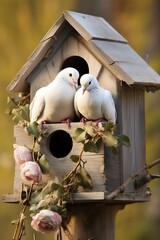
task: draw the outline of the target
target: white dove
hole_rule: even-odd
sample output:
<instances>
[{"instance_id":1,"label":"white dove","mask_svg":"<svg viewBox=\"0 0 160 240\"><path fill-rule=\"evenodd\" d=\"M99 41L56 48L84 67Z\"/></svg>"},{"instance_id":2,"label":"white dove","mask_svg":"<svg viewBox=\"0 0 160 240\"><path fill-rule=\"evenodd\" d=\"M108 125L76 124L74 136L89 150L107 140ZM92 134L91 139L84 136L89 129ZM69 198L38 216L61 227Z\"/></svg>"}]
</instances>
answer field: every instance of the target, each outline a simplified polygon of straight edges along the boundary
<instances>
[{"instance_id":1,"label":"white dove","mask_svg":"<svg viewBox=\"0 0 160 240\"><path fill-rule=\"evenodd\" d=\"M76 89L78 85L79 72L76 69L69 67L60 71L51 83L46 86L39 89L36 93L30 105L30 121L31 123L35 121L39 123L49 122L61 122L65 120L71 120L73 119L75 115L74 106L74 96L76 92Z\"/></svg>"},{"instance_id":2,"label":"white dove","mask_svg":"<svg viewBox=\"0 0 160 240\"><path fill-rule=\"evenodd\" d=\"M81 88L77 90L74 100L74 105L76 114L80 117L80 113L86 120L94 120L98 123L100 121L106 120L110 121L114 123L116 122L116 111L115 104L110 91L102 88L100 87L98 82L96 78L90 74L84 74L81 78L80 80Z\"/></svg>"}]
</instances>

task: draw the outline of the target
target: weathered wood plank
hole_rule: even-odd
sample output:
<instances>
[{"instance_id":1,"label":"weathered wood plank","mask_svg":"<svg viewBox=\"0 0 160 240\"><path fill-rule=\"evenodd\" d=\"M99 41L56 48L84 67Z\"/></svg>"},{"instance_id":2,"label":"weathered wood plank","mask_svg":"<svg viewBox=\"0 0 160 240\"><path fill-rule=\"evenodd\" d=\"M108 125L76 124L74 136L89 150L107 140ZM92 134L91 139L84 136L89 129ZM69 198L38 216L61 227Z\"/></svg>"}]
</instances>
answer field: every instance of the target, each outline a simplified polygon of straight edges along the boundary
<instances>
[{"instance_id":1,"label":"weathered wood plank","mask_svg":"<svg viewBox=\"0 0 160 240\"><path fill-rule=\"evenodd\" d=\"M145 153L145 125L144 120L145 122L144 111L144 91L139 89L138 91L134 88L128 87L127 85L123 85L122 90L122 98L120 113L121 118L119 124L120 130L122 133L127 135L130 139L131 143L131 147L127 148L128 147L122 147L121 156L122 162L121 160L122 182L123 182L127 179L128 179L130 175L141 167L144 166L146 160ZM128 187L126 190L127 192L131 192L135 191L134 185L133 181ZM142 188L138 190L144 193L144 188Z\"/></svg>"},{"instance_id":2,"label":"weathered wood plank","mask_svg":"<svg viewBox=\"0 0 160 240\"><path fill-rule=\"evenodd\" d=\"M59 26L55 25L55 28L53 25L53 29L45 36L37 47L31 54L28 58L27 62L25 63L16 75L12 82L7 86L8 91L21 92L25 91L24 92L28 90L28 83L26 80L31 72L35 69L42 59L43 61L48 59L51 53L53 54L58 50L62 43L65 39L70 33L73 30L69 24L65 21ZM63 35L59 38L60 35L58 33L60 32L63 31ZM54 33L55 35L56 31L58 31L57 36L56 34L53 38L52 34Z\"/></svg>"},{"instance_id":3,"label":"weathered wood plank","mask_svg":"<svg viewBox=\"0 0 160 240\"><path fill-rule=\"evenodd\" d=\"M111 92L114 99L115 104L117 105L118 97L118 87L116 87L120 84L119 83L118 79L115 78L113 74L112 74L104 67L103 67L98 77L98 80L101 87L110 91Z\"/></svg>"},{"instance_id":4,"label":"weathered wood plank","mask_svg":"<svg viewBox=\"0 0 160 240\"><path fill-rule=\"evenodd\" d=\"M120 156L118 153L117 155L113 154L112 149L106 147L104 152L105 166L106 185L106 190L109 192L113 191L115 189L119 186L120 186ZM108 89L111 92L115 102L116 108L117 110L118 106L118 86L119 82L107 69L103 68L100 73L98 78L100 86L104 88L104 89Z\"/></svg>"},{"instance_id":5,"label":"weathered wood plank","mask_svg":"<svg viewBox=\"0 0 160 240\"><path fill-rule=\"evenodd\" d=\"M140 84L138 83L145 84L159 84L159 76L142 58L127 44L104 41L92 40L92 41L98 48L101 52L102 56L104 53L106 58L107 58L111 68L119 74L123 80L129 84Z\"/></svg>"},{"instance_id":6,"label":"weathered wood plank","mask_svg":"<svg viewBox=\"0 0 160 240\"><path fill-rule=\"evenodd\" d=\"M150 201L151 195L146 193L142 194L143 193L121 193L117 195L114 199L110 200L108 200L107 196L111 193L109 192L83 192L79 193L74 193L73 196L72 200L72 204L83 203L100 202L110 205L110 204L113 205L119 204L120 205L129 204L137 202L137 203L141 202L145 202ZM6 194L2 196L2 202L9 203L19 203L20 199L20 192L12 194Z\"/></svg>"},{"instance_id":7,"label":"weathered wood plank","mask_svg":"<svg viewBox=\"0 0 160 240\"><path fill-rule=\"evenodd\" d=\"M86 240L92 239L99 240L114 240L115 234L115 218L118 211L119 210L123 208L123 206L107 206L102 203L103 204L89 203L84 203L86 204L78 205L70 205L68 209L69 212L71 217L71 218L68 224L67 222L67 227L69 231L73 237L73 240L79 240L77 239ZM66 233L62 230L62 239L67 240L68 240L68 237ZM58 239L57 237L57 233L55 233L54 238L54 239Z\"/></svg>"},{"instance_id":8,"label":"weathered wood plank","mask_svg":"<svg viewBox=\"0 0 160 240\"><path fill-rule=\"evenodd\" d=\"M67 156L59 158L54 157L50 151L49 147L48 146L48 142L51 134L55 131L59 130L63 130L71 135L75 129L75 128L79 127L83 127L83 123L72 123L72 126L70 130L66 124L48 124L44 125L44 129L47 129L49 134L47 138L44 138L42 143L41 146L41 152L46 155L47 160L48 159L50 167L50 175L44 176L44 182L49 178L55 177L56 176L60 178L61 178L66 174L72 170L75 165L70 159L71 154L80 154L80 153L82 146L80 143L77 143L73 142L73 146L70 152ZM105 191L105 187L104 166L104 162L103 147L101 147L99 151L100 152L96 154L94 153L84 153L83 158L87 163L86 164L86 168L90 175L91 175L93 182L93 193L94 191L98 191L100 192ZM15 144L16 143L20 145L26 145L27 147L31 147L33 143L33 138L27 135L27 133L21 127L17 126L15 126L14 136L15 140ZM18 192L21 191L21 187L22 183L21 183L19 166L16 165L15 172L14 191ZM60 140L63 141L63 139Z\"/></svg>"},{"instance_id":9,"label":"weathered wood plank","mask_svg":"<svg viewBox=\"0 0 160 240\"><path fill-rule=\"evenodd\" d=\"M97 76L101 68L101 64L93 55L83 44L83 42L79 41L78 37L77 39L77 34L73 35L68 37L68 38L63 45L61 50L62 58L60 58L64 61L67 58L73 56L77 56L75 55L82 57L88 64L89 68L89 72L94 75Z\"/></svg>"},{"instance_id":10,"label":"weathered wood plank","mask_svg":"<svg viewBox=\"0 0 160 240\"><path fill-rule=\"evenodd\" d=\"M53 133L54 132L58 130L63 130L71 136L76 128L79 127L83 127L83 123L72 123L72 127L70 128L65 124L49 124L44 125L44 129L48 130L49 136L45 139L43 141L41 145L41 149L42 153L44 153L49 162L51 171L51 175L52 177L56 176L60 178L62 178L64 175L72 170L75 164L70 160L70 156L74 154L75 155L79 155L81 151L82 147L82 144L80 143L73 142L72 148L69 154L68 153L65 157L59 158L57 158L51 154L50 150L48 146L50 137ZM92 153L84 152L83 157L84 161L86 161L85 167L91 176L93 181L93 191L104 191L105 189L104 166L104 159L103 148L102 145L98 153ZM63 134L62 137L61 141L63 141ZM60 145L61 147L61 142Z\"/></svg>"},{"instance_id":11,"label":"weathered wood plank","mask_svg":"<svg viewBox=\"0 0 160 240\"><path fill-rule=\"evenodd\" d=\"M55 54L51 53L51 56L45 64L37 66L37 67L28 81L29 83L30 81L31 89L31 100L35 93L40 87L45 86L50 83L61 69L60 69L65 60L69 57L77 56L81 57L88 63L89 71L89 72L95 76L99 76L98 75L101 69L102 65L92 54L74 35L71 35L61 43L61 48L56 50L58 51Z\"/></svg>"},{"instance_id":12,"label":"weathered wood plank","mask_svg":"<svg viewBox=\"0 0 160 240\"><path fill-rule=\"evenodd\" d=\"M85 14L78 13L70 11L64 11L63 14L66 20L83 36L85 40L94 39L94 38L99 39L103 39L117 41L127 42L115 29L102 18Z\"/></svg>"}]
</instances>

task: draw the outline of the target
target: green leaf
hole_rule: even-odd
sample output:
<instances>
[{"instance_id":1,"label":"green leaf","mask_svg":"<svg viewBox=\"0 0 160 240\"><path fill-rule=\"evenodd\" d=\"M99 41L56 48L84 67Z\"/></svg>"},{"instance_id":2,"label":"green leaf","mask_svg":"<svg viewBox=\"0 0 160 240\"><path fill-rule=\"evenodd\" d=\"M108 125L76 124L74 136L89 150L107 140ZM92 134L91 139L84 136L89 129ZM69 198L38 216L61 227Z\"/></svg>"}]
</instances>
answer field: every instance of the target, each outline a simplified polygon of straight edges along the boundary
<instances>
[{"instance_id":1,"label":"green leaf","mask_svg":"<svg viewBox=\"0 0 160 240\"><path fill-rule=\"evenodd\" d=\"M84 151L87 152L93 152L97 153L98 151L98 149L96 143L93 141L92 140L88 141L88 142L84 144Z\"/></svg>"},{"instance_id":2,"label":"green leaf","mask_svg":"<svg viewBox=\"0 0 160 240\"><path fill-rule=\"evenodd\" d=\"M84 131L76 138L76 142L79 143L79 142L84 143L84 142L86 139L86 131Z\"/></svg>"},{"instance_id":3,"label":"green leaf","mask_svg":"<svg viewBox=\"0 0 160 240\"><path fill-rule=\"evenodd\" d=\"M57 191L57 195L59 198L63 196L65 192L65 190L63 186L60 186Z\"/></svg>"},{"instance_id":4,"label":"green leaf","mask_svg":"<svg viewBox=\"0 0 160 240\"><path fill-rule=\"evenodd\" d=\"M45 187L42 189L42 196L44 197L46 195L51 193L52 192L57 190L59 186L59 183L57 182L57 178L56 178L49 180Z\"/></svg>"},{"instance_id":5,"label":"green leaf","mask_svg":"<svg viewBox=\"0 0 160 240\"><path fill-rule=\"evenodd\" d=\"M19 111L19 109L14 108L12 111L13 118L11 119L17 124L19 124L20 121L23 121L23 119Z\"/></svg>"},{"instance_id":6,"label":"green leaf","mask_svg":"<svg viewBox=\"0 0 160 240\"><path fill-rule=\"evenodd\" d=\"M76 173L76 177L77 187L80 186L84 185L83 184L83 177L80 171L77 171Z\"/></svg>"},{"instance_id":7,"label":"green leaf","mask_svg":"<svg viewBox=\"0 0 160 240\"><path fill-rule=\"evenodd\" d=\"M48 174L49 172L49 164L47 159L46 159L45 155L42 155L38 161L38 163L40 167L43 174Z\"/></svg>"},{"instance_id":8,"label":"green leaf","mask_svg":"<svg viewBox=\"0 0 160 240\"><path fill-rule=\"evenodd\" d=\"M104 129L107 131L114 131L115 125L113 122L106 122L104 126Z\"/></svg>"},{"instance_id":9,"label":"green leaf","mask_svg":"<svg viewBox=\"0 0 160 240\"><path fill-rule=\"evenodd\" d=\"M30 121L29 110L29 104L24 105L26 106L21 106L19 110L21 116L23 120L25 120L29 122Z\"/></svg>"},{"instance_id":10,"label":"green leaf","mask_svg":"<svg viewBox=\"0 0 160 240\"><path fill-rule=\"evenodd\" d=\"M96 135L93 140L93 141L96 145L101 138L101 136L97 135Z\"/></svg>"},{"instance_id":11,"label":"green leaf","mask_svg":"<svg viewBox=\"0 0 160 240\"><path fill-rule=\"evenodd\" d=\"M30 204L35 204L41 201L42 199L42 194L41 196L42 188L35 190L34 191L31 195Z\"/></svg>"},{"instance_id":12,"label":"green leaf","mask_svg":"<svg viewBox=\"0 0 160 240\"><path fill-rule=\"evenodd\" d=\"M123 146L130 147L131 145L131 143L129 137L125 135L121 134L119 135L118 136L118 141L120 145L125 145Z\"/></svg>"},{"instance_id":13,"label":"green leaf","mask_svg":"<svg viewBox=\"0 0 160 240\"><path fill-rule=\"evenodd\" d=\"M73 137L76 141L77 138L81 133L85 131L83 128L77 128L74 132L72 136L72 139Z\"/></svg>"},{"instance_id":14,"label":"green leaf","mask_svg":"<svg viewBox=\"0 0 160 240\"><path fill-rule=\"evenodd\" d=\"M90 137L94 137L96 132L93 126L89 125L85 127L85 129L87 133Z\"/></svg>"},{"instance_id":15,"label":"green leaf","mask_svg":"<svg viewBox=\"0 0 160 240\"><path fill-rule=\"evenodd\" d=\"M116 147L118 143L117 137L115 136L111 133L107 131L105 132L104 133L102 137L102 140L105 145L109 147Z\"/></svg>"},{"instance_id":16,"label":"green leaf","mask_svg":"<svg viewBox=\"0 0 160 240\"><path fill-rule=\"evenodd\" d=\"M93 185L91 176L90 176L85 168L81 167L78 171L79 172L76 172L80 174L82 179L84 189L85 188L87 188L92 190L93 189Z\"/></svg>"},{"instance_id":17,"label":"green leaf","mask_svg":"<svg viewBox=\"0 0 160 240\"><path fill-rule=\"evenodd\" d=\"M37 122L32 122L34 123L30 123L27 127L28 134L33 136L37 138L40 136L39 126Z\"/></svg>"},{"instance_id":18,"label":"green leaf","mask_svg":"<svg viewBox=\"0 0 160 240\"><path fill-rule=\"evenodd\" d=\"M74 163L77 163L79 159L79 155L71 155L70 158Z\"/></svg>"},{"instance_id":19,"label":"green leaf","mask_svg":"<svg viewBox=\"0 0 160 240\"><path fill-rule=\"evenodd\" d=\"M7 101L7 108L5 112L7 113L5 114L11 114L13 109L16 108L17 105L15 103L10 96L9 98L8 96Z\"/></svg>"},{"instance_id":20,"label":"green leaf","mask_svg":"<svg viewBox=\"0 0 160 240\"><path fill-rule=\"evenodd\" d=\"M37 204L42 200L46 198L46 195L48 199L49 195L49 194L55 191L59 188L58 180L59 179L55 177L54 179L49 180L47 184L44 187L37 190L34 190L34 191L31 196L30 204Z\"/></svg>"}]
</instances>

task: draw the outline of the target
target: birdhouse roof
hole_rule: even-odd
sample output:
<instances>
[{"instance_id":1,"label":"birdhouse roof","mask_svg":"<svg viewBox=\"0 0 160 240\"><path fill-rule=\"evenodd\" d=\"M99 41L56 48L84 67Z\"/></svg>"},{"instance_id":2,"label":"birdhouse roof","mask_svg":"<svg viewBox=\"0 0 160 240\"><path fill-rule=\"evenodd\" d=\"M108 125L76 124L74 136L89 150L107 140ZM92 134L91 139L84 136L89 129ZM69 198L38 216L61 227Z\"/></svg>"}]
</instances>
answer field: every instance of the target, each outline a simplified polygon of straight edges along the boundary
<instances>
[{"instance_id":1,"label":"birdhouse roof","mask_svg":"<svg viewBox=\"0 0 160 240\"><path fill-rule=\"evenodd\" d=\"M140 87L144 87L148 91L154 91L160 88L160 76L134 51L128 43L126 39L122 36L107 22L103 18L75 12L69 11L64 11L59 19L55 23L40 42L38 46L30 56L27 61L22 67L8 87L8 90L14 92L25 92L28 87L29 89L29 85L26 80L36 67L50 52L51 46L54 50L54 45L58 38L63 32L65 28L69 25L71 30L76 31L84 41L86 45L103 64L116 78L127 83L129 85L135 85Z\"/></svg>"}]
</instances>

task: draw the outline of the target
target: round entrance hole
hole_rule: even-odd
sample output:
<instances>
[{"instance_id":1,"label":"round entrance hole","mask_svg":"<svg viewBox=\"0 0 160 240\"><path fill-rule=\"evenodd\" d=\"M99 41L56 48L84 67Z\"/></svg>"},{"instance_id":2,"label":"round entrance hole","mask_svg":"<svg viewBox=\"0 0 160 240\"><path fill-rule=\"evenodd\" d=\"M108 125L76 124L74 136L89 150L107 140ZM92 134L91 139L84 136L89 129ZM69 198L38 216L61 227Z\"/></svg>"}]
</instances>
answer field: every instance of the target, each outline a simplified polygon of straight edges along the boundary
<instances>
[{"instance_id":1,"label":"round entrance hole","mask_svg":"<svg viewBox=\"0 0 160 240\"><path fill-rule=\"evenodd\" d=\"M50 136L48 140L48 143L49 149L52 155L57 158L61 158L65 157L69 154L72 149L73 144L71 136L66 131L62 130L55 130Z\"/></svg>"},{"instance_id":2,"label":"round entrance hole","mask_svg":"<svg viewBox=\"0 0 160 240\"><path fill-rule=\"evenodd\" d=\"M87 73L89 73L89 67L86 61L82 57L78 56L70 56L72 57L68 57L67 60L66 58L62 65L61 69L67 68L68 67L72 67L76 69L77 69L78 73L79 71L80 76L78 81L79 81L81 76ZM80 83L79 84L80 86Z\"/></svg>"}]
</instances>

